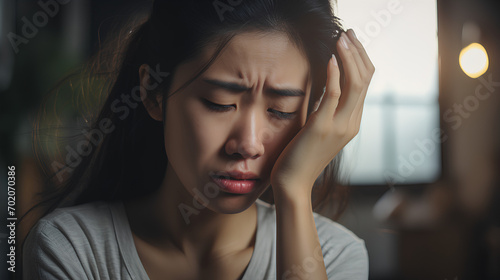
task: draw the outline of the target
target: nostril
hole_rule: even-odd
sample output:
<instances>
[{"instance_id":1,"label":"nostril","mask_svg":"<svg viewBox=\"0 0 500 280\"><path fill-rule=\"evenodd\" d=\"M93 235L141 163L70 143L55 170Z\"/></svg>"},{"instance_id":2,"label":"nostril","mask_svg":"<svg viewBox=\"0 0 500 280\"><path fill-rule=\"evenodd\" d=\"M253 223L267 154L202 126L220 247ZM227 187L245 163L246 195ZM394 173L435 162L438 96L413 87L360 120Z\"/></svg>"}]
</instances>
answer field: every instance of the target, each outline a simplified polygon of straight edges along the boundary
<instances>
[{"instance_id":1,"label":"nostril","mask_svg":"<svg viewBox=\"0 0 500 280\"><path fill-rule=\"evenodd\" d=\"M254 159L259 157L261 156L263 152L263 148L262 144L255 141L243 141L238 147L238 153L242 155L245 158L250 158Z\"/></svg>"},{"instance_id":2,"label":"nostril","mask_svg":"<svg viewBox=\"0 0 500 280\"><path fill-rule=\"evenodd\" d=\"M261 156L264 152L264 147L261 133L258 132L262 130L258 124L253 121L248 122L248 119L245 118L246 122L239 122L232 130L229 138L225 146L225 151L227 155L234 156L239 156L245 159L255 159Z\"/></svg>"}]
</instances>

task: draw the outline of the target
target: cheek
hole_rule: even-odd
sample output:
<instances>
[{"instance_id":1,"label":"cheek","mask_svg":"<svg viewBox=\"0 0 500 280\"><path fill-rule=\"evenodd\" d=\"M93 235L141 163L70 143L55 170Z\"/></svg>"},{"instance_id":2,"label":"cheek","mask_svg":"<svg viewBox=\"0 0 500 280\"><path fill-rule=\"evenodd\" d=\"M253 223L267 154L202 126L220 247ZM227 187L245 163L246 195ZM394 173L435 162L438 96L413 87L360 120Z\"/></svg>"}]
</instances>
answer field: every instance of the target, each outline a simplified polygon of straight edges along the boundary
<instances>
[{"instance_id":1,"label":"cheek","mask_svg":"<svg viewBox=\"0 0 500 280\"><path fill-rule=\"evenodd\" d=\"M166 137L165 139L167 151L175 155L177 160L183 165L183 168L188 168L197 172L202 172L204 166L218 156L223 145L227 127L212 118L208 118L203 108L196 102L188 97L183 98L173 99L171 103L167 106L167 114Z\"/></svg>"},{"instance_id":2,"label":"cheek","mask_svg":"<svg viewBox=\"0 0 500 280\"><path fill-rule=\"evenodd\" d=\"M192 126L191 140L196 148L197 158L198 162L197 163L200 168L214 162L214 159L220 158L220 154L223 150L225 140L228 133L228 126L224 124L224 123L213 118L208 117L204 109L198 104L191 104L185 109L188 115L187 120Z\"/></svg>"},{"instance_id":3,"label":"cheek","mask_svg":"<svg viewBox=\"0 0 500 280\"><path fill-rule=\"evenodd\" d=\"M169 163L179 178L183 185L190 189L198 184L197 179L199 177L193 174L198 174L199 169L198 165L200 152L203 148L197 138L197 123L193 121L193 118L188 111L183 98L179 98L181 94L172 96L168 99L166 107L167 107L165 126L165 147Z\"/></svg>"},{"instance_id":4,"label":"cheek","mask_svg":"<svg viewBox=\"0 0 500 280\"><path fill-rule=\"evenodd\" d=\"M266 162L264 168L265 171L270 173L274 164L279 156L283 150L293 138L300 130L302 126L301 118L297 116L296 120L292 122L280 122L271 124L263 135L262 139L265 146L266 155L265 156L265 160Z\"/></svg>"},{"instance_id":5,"label":"cheek","mask_svg":"<svg viewBox=\"0 0 500 280\"><path fill-rule=\"evenodd\" d=\"M165 146L170 163L183 183L194 186L199 183L195 179L203 180L204 175L208 175L207 167L213 168L232 169L236 166L230 165L224 149L234 123L234 119L225 117L221 115L207 113L202 104L188 97L179 98L181 95L175 95L167 101L167 111L165 129ZM292 121L283 121L266 119L257 135L263 144L265 151L257 164L263 173L269 175L275 162L282 151L301 128L305 120L307 107Z\"/></svg>"}]
</instances>

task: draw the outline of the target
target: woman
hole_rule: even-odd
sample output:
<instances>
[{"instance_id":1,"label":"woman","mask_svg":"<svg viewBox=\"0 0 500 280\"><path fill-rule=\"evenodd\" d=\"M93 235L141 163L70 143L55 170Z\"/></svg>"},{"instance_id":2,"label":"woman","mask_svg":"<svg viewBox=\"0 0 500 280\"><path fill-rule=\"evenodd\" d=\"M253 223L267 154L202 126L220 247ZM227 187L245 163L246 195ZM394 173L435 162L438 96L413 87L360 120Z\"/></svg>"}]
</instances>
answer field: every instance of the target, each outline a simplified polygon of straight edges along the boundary
<instances>
[{"instance_id":1,"label":"woman","mask_svg":"<svg viewBox=\"0 0 500 280\"><path fill-rule=\"evenodd\" d=\"M312 207L331 193L336 155L358 133L365 94L375 69L353 31L343 32L333 14L328 0L268 0L261 1L155 1L149 19L132 31L113 86L83 145L77 142L78 160L68 160L55 176L63 181L58 191L47 198L49 214L42 218L30 232L24 246L24 279L367 279L368 261L364 242L342 226L314 212ZM266 190L271 190L273 205L259 199Z\"/></svg>"}]
</instances>

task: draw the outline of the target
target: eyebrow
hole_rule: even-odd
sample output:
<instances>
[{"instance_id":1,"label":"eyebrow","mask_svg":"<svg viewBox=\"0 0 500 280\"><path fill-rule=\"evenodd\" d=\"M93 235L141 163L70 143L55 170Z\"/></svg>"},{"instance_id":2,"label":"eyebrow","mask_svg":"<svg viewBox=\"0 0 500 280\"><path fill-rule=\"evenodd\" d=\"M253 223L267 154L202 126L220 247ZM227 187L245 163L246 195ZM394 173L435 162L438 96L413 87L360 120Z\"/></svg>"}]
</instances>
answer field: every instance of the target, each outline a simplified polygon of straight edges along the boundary
<instances>
[{"instance_id":1,"label":"eyebrow","mask_svg":"<svg viewBox=\"0 0 500 280\"><path fill-rule=\"evenodd\" d=\"M211 84L236 93L247 91L251 89L245 86L235 83L229 82L213 79L203 79L204 82ZM270 89L270 92L282 96L305 96L305 92L299 89Z\"/></svg>"}]
</instances>

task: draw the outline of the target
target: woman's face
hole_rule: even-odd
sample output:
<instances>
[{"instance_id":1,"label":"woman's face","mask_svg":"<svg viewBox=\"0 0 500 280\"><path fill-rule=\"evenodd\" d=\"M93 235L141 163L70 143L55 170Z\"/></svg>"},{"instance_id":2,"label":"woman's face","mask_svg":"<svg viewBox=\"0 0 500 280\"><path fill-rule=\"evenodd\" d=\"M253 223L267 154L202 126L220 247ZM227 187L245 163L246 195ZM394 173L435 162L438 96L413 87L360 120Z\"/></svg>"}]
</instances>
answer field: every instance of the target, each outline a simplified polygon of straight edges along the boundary
<instances>
[{"instance_id":1,"label":"woman's face","mask_svg":"<svg viewBox=\"0 0 500 280\"><path fill-rule=\"evenodd\" d=\"M179 182L203 205L218 213L237 213L246 209L269 187L271 170L280 153L305 123L310 93L309 63L305 56L288 38L285 34L276 32L268 33L246 32L235 36L228 44L213 64L198 78L188 86L167 99L165 129L165 145L169 163L178 179L174 180ZM198 58L180 65L175 72L170 90L176 90L195 74L213 54L215 48L207 47Z\"/></svg>"}]
</instances>

